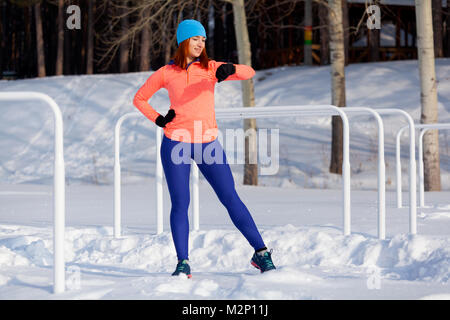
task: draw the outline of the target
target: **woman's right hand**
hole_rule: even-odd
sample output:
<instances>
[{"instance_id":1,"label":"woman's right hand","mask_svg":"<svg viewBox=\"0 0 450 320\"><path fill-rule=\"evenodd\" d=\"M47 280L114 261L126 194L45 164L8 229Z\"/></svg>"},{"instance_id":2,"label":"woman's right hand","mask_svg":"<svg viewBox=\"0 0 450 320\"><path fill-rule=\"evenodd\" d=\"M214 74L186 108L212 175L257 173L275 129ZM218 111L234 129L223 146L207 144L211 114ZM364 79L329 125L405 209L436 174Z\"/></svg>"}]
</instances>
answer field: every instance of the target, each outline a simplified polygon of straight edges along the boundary
<instances>
[{"instance_id":1,"label":"woman's right hand","mask_svg":"<svg viewBox=\"0 0 450 320\"><path fill-rule=\"evenodd\" d=\"M176 115L174 110L173 109L169 109L168 113L164 116L160 115L156 118L155 123L157 125L162 128L163 128L167 125L166 124L172 121Z\"/></svg>"}]
</instances>

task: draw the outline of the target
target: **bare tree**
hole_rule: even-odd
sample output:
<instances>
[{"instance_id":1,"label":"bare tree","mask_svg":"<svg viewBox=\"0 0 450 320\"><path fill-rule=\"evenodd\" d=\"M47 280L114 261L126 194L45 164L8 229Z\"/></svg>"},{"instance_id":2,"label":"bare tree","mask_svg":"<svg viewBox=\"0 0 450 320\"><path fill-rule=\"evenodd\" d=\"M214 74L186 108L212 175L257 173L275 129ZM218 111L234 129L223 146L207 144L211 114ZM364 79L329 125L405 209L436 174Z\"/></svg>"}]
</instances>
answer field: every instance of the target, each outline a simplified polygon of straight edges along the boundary
<instances>
[{"instance_id":1,"label":"bare tree","mask_svg":"<svg viewBox=\"0 0 450 320\"><path fill-rule=\"evenodd\" d=\"M344 39L345 60L345 65L347 66L349 62L349 38L350 40L349 34L350 36L349 18L347 0L341 0L342 2L342 17L343 21Z\"/></svg>"},{"instance_id":2,"label":"bare tree","mask_svg":"<svg viewBox=\"0 0 450 320\"><path fill-rule=\"evenodd\" d=\"M341 0L328 0L329 10L329 23L330 45L331 75L332 99L331 104L340 107L345 107L346 102L345 85L345 60L344 37L342 14L342 5ZM343 156L342 152L343 144L343 127L342 120L337 116L333 116L332 123L332 142L331 155L330 172L333 173L342 174L342 166Z\"/></svg>"},{"instance_id":3,"label":"bare tree","mask_svg":"<svg viewBox=\"0 0 450 320\"><path fill-rule=\"evenodd\" d=\"M94 50L94 19L95 4L96 6L95 0L91 0L89 1L88 2L88 24L87 45L86 70L86 74L93 74L93 70Z\"/></svg>"},{"instance_id":4,"label":"bare tree","mask_svg":"<svg viewBox=\"0 0 450 320\"><path fill-rule=\"evenodd\" d=\"M368 35L369 61L374 62L379 61L380 57L380 30L378 29L367 29Z\"/></svg>"},{"instance_id":5,"label":"bare tree","mask_svg":"<svg viewBox=\"0 0 450 320\"><path fill-rule=\"evenodd\" d=\"M57 28L58 32L57 33L57 48L56 69L55 74L58 75L62 75L63 73L64 48L64 0L58 0L57 5L58 5Z\"/></svg>"},{"instance_id":6,"label":"bare tree","mask_svg":"<svg viewBox=\"0 0 450 320\"><path fill-rule=\"evenodd\" d=\"M39 2L34 5L36 31L37 57L38 77L45 77L46 75L45 60L45 56L43 36L41 16L41 9L40 2Z\"/></svg>"},{"instance_id":7,"label":"bare tree","mask_svg":"<svg viewBox=\"0 0 450 320\"><path fill-rule=\"evenodd\" d=\"M447 56L450 57L450 0L447 0L447 4L446 21L446 32L447 52Z\"/></svg>"},{"instance_id":8,"label":"bare tree","mask_svg":"<svg viewBox=\"0 0 450 320\"><path fill-rule=\"evenodd\" d=\"M325 65L329 63L329 45L328 10L328 5L323 1L319 3L319 11L320 37L320 59L321 65Z\"/></svg>"},{"instance_id":9,"label":"bare tree","mask_svg":"<svg viewBox=\"0 0 450 320\"><path fill-rule=\"evenodd\" d=\"M416 14L417 36L420 81L421 85L421 123L436 123L438 119L437 98L437 88L435 70L432 16L431 1L416 0ZM425 134L424 139L423 160L424 158L424 182L426 191L441 191L440 170L439 145L438 134L437 130L431 130Z\"/></svg>"},{"instance_id":10,"label":"bare tree","mask_svg":"<svg viewBox=\"0 0 450 320\"><path fill-rule=\"evenodd\" d=\"M164 59L165 63L167 64L170 60L171 55L174 42L171 38L172 38L171 34L167 33L163 33L162 36L163 41ZM171 17L168 19L166 19L162 22L165 30L170 30L171 28L171 24L172 20ZM173 30L175 30L174 27Z\"/></svg>"},{"instance_id":11,"label":"bare tree","mask_svg":"<svg viewBox=\"0 0 450 320\"><path fill-rule=\"evenodd\" d=\"M132 0L127 7L122 0L104 0L109 22L108 27L98 32L103 48L99 48L100 58L98 62L104 69L108 68L114 58L122 43L130 40L132 52L134 40L140 34L145 26L151 26L151 37L152 55L158 56L162 54L168 62L167 58L176 47L176 27L181 20L188 19L199 19L199 17L208 15L210 4L214 5L214 17L219 18L222 12L217 11L223 9L222 1L230 3L231 0L153 0ZM291 24L283 22L293 15L295 8L305 0L244 0L247 23L248 27L256 25L263 34L271 35L273 30L292 29L304 29L303 22ZM129 17L133 22L124 33L121 27L121 22L123 17ZM220 34L220 27L219 19L216 19L214 33ZM215 58L220 58L219 44L215 43ZM270 14L274 9L278 10L276 16ZM149 14L143 14L149 8ZM316 2L327 0L312 0ZM263 19L264 23L258 23Z\"/></svg>"},{"instance_id":12,"label":"bare tree","mask_svg":"<svg viewBox=\"0 0 450 320\"><path fill-rule=\"evenodd\" d=\"M128 72L129 54L130 54L129 49L129 41L127 37L127 35L129 27L129 16L124 14L123 14L121 18L120 17L121 33L123 37L124 39L125 40L120 42L120 66L119 68L121 73L123 73ZM128 5L128 1L122 1L124 7L119 8L117 9L123 12L126 12Z\"/></svg>"},{"instance_id":13,"label":"bare tree","mask_svg":"<svg viewBox=\"0 0 450 320\"><path fill-rule=\"evenodd\" d=\"M176 28L179 22L185 19L194 19L197 15L199 11L208 11L207 6L208 2L204 0L138 0L130 1L126 6L122 0L109 0L107 13L109 24L105 29L99 31L100 41L104 47L99 50L100 56L98 63L102 65L104 69L108 68L123 43L130 42L129 53L131 55L134 47L134 39L141 33L144 28L150 26L152 37L152 55L158 56L162 53L170 56L171 52L176 46ZM125 27L122 23L124 18L133 19L133 23ZM185 10L190 7L190 13Z\"/></svg>"},{"instance_id":14,"label":"bare tree","mask_svg":"<svg viewBox=\"0 0 450 320\"><path fill-rule=\"evenodd\" d=\"M148 24L143 26L143 28L141 32L141 37L140 58L140 65L139 70L142 71L148 71L150 68L150 45L151 33L150 24ZM149 9L146 9L143 13L144 16L149 16Z\"/></svg>"},{"instance_id":15,"label":"bare tree","mask_svg":"<svg viewBox=\"0 0 450 320\"><path fill-rule=\"evenodd\" d=\"M6 43L5 39L7 35L4 33L6 33L4 29L2 21L0 21L0 73L1 71L0 76L2 76L3 69L4 65L4 63L3 62L7 59L4 59L4 54L5 56L4 50ZM3 11L4 13L4 8L6 5L6 3L4 2L0 2L0 16L2 17L4 16Z\"/></svg>"},{"instance_id":16,"label":"bare tree","mask_svg":"<svg viewBox=\"0 0 450 320\"><path fill-rule=\"evenodd\" d=\"M367 38L369 54L369 61L374 62L379 61L380 57L380 30L376 28L368 28L367 31ZM366 12L370 3L378 6L380 6L380 0L373 0L375 1L368 3L366 0Z\"/></svg>"},{"instance_id":17,"label":"bare tree","mask_svg":"<svg viewBox=\"0 0 450 320\"><path fill-rule=\"evenodd\" d=\"M305 32L304 47L304 61L305 65L311 65L313 64L312 55L312 29L313 21L312 4L312 0L305 0L304 5L305 18L304 19Z\"/></svg>"},{"instance_id":18,"label":"bare tree","mask_svg":"<svg viewBox=\"0 0 450 320\"><path fill-rule=\"evenodd\" d=\"M442 57L444 56L443 47L443 32L442 9L442 0L433 0L432 3L432 13L434 41L434 45L435 57Z\"/></svg>"}]
</instances>

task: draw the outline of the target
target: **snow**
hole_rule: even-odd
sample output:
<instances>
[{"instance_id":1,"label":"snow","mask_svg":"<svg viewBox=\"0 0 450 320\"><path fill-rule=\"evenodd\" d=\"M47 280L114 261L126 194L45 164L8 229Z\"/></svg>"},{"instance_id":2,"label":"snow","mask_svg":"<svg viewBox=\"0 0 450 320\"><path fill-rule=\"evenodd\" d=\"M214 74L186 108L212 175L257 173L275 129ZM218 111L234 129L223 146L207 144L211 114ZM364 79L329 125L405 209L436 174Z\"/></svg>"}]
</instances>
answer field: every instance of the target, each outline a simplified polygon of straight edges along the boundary
<instances>
[{"instance_id":1,"label":"snow","mask_svg":"<svg viewBox=\"0 0 450 320\"><path fill-rule=\"evenodd\" d=\"M310 189L298 190L298 198L280 188L240 186L238 190L250 207L266 241L273 250L273 255L278 267L277 271L261 274L249 264L251 249L245 240L234 228L223 210L213 210L217 205L212 194L206 187L202 187L201 229L190 233L190 258L194 278L170 277L176 257L168 225L168 211L165 215L165 232L155 235L155 226L145 201L140 201L141 212L124 215L125 234L119 239L114 239L111 224L111 214L106 203L110 201L110 186L68 186L68 198L75 200L84 188L87 194L96 192L99 203L95 218L84 212L82 201L73 202L68 211L65 241L67 268L77 267L80 272L80 286L73 285L68 275L68 290L56 296L51 293L52 241L51 215L28 211L27 216L16 213L16 221L28 219L29 223L7 223L2 215L0 230L0 297L11 299L21 298L32 299L222 299L418 299L434 295L449 295L450 242L448 235L450 223L447 219L418 219L419 234L415 236L407 235L408 210L389 208L388 223L388 237L385 241L376 239L376 209L364 204L372 202L373 192L366 191L354 192L352 235L343 237L340 226L340 209L328 210L334 205L317 208L330 197L330 193ZM287 201L289 210L277 210L275 219L264 204L258 205L259 198L267 199L270 193L275 200L270 209L276 211L278 201ZM444 191L437 208L430 208L428 214L439 213L450 193ZM42 198L21 195L30 207L37 207ZM369 281L375 274L379 279L379 289L371 289ZM291 203L297 201L314 210L300 209ZM149 186L132 185L132 192ZM14 186L23 190L30 186ZM49 194L44 202L52 202ZM12 210L12 205L1 210Z\"/></svg>"},{"instance_id":2,"label":"snow","mask_svg":"<svg viewBox=\"0 0 450 320\"><path fill-rule=\"evenodd\" d=\"M164 233L156 235L155 198L155 128L144 117L124 122L121 138L123 237L113 238L113 133L115 122L123 114L136 111L131 103L133 95L150 73L137 73L81 76L66 76L0 82L0 91L37 91L47 93L60 105L64 119L66 179L66 232L65 236L66 292L56 295L52 293L53 233L52 175L53 171L53 128L51 112L38 103L3 103L0 128L0 165L0 299L283 299L450 299L450 249L450 165L447 132L440 133L442 183L443 192L426 192L426 207L418 209L418 235L408 235L409 212L407 207L397 209L395 199L395 133L405 122L396 116L385 117L387 210L386 240L377 240L377 136L375 122L368 116L350 116L352 184L352 235L342 235L341 178L328 173L331 122L329 118L258 119L258 128L280 128L279 172L275 175L261 175L258 187L242 186L242 165L232 164L238 193L251 212L274 258L277 270L262 275L248 263L253 250L233 225L210 186L200 176L200 230L190 232L190 256L193 278L170 277L177 261L169 227L170 198L164 184ZM353 64L346 68L348 105L381 108L403 108L419 123L420 103L417 61L397 61L382 63ZM255 91L257 105L329 104L330 98L329 67L311 67L288 66L256 72ZM439 122L450 122L450 59L437 59L436 64L439 100ZM226 82L216 86L216 108L238 107L241 103L239 82ZM402 151L404 205L408 203L408 147L404 137ZM169 108L168 93L161 89L150 101L163 113ZM240 128L240 121L219 121L219 128Z\"/></svg>"}]
</instances>

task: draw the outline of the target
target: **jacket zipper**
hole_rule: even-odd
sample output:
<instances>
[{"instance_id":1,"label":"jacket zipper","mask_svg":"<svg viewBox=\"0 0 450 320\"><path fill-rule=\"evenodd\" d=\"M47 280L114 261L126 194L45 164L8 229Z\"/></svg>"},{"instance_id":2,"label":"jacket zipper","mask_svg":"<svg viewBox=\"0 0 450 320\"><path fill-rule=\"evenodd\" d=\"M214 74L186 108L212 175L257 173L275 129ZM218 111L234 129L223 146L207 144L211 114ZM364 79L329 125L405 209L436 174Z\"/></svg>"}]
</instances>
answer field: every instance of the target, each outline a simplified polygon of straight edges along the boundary
<instances>
[{"instance_id":1,"label":"jacket zipper","mask_svg":"<svg viewBox=\"0 0 450 320\"><path fill-rule=\"evenodd\" d=\"M197 60L197 59L195 60L190 63L189 64L186 69L187 77L187 86L189 83L189 72L188 70L191 64L195 63Z\"/></svg>"}]
</instances>

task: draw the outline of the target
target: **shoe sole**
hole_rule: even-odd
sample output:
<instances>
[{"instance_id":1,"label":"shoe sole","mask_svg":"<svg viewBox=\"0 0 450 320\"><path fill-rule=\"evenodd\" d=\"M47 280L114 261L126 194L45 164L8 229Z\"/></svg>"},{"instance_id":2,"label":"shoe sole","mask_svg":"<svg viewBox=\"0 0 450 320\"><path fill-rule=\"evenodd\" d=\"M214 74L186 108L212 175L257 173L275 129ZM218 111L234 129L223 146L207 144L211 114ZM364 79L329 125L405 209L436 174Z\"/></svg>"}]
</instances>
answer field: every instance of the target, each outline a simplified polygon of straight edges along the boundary
<instances>
[{"instance_id":1,"label":"shoe sole","mask_svg":"<svg viewBox=\"0 0 450 320\"><path fill-rule=\"evenodd\" d=\"M190 279L192 278L192 275L190 274L186 274L187 278ZM179 276L177 275L171 275L174 276Z\"/></svg>"},{"instance_id":2,"label":"shoe sole","mask_svg":"<svg viewBox=\"0 0 450 320\"><path fill-rule=\"evenodd\" d=\"M264 271L258 266L255 262L251 261L251 265L258 269L262 273L273 270L275 269L271 269Z\"/></svg>"},{"instance_id":3,"label":"shoe sole","mask_svg":"<svg viewBox=\"0 0 450 320\"><path fill-rule=\"evenodd\" d=\"M251 261L251 265L258 269L262 274L264 272L255 262Z\"/></svg>"}]
</instances>

